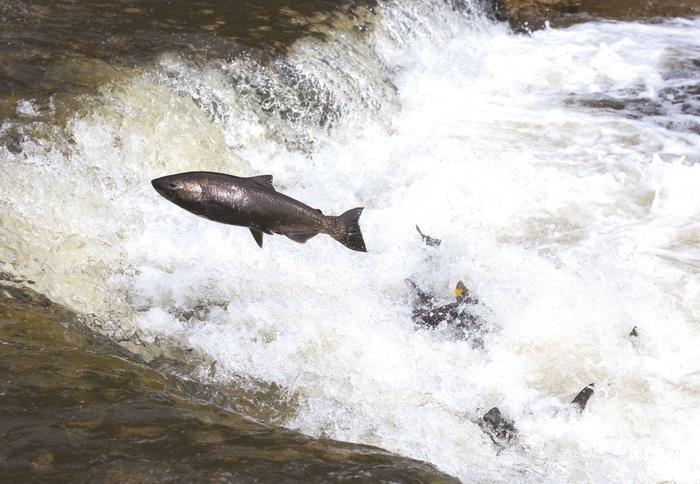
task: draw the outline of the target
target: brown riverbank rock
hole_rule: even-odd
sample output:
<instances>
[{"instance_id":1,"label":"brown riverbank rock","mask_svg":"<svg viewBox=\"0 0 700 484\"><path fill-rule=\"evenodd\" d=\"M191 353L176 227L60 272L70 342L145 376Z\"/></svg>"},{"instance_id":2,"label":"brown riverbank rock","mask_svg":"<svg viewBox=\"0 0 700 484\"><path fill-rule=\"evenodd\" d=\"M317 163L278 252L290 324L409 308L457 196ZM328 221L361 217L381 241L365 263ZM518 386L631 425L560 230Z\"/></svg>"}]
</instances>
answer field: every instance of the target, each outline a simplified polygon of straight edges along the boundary
<instances>
[{"instance_id":1,"label":"brown riverbank rock","mask_svg":"<svg viewBox=\"0 0 700 484\"><path fill-rule=\"evenodd\" d=\"M695 0L581 0L581 6L578 13L582 16L590 18L629 21L648 21L654 19L674 17L694 17L700 15L700 1Z\"/></svg>"},{"instance_id":2,"label":"brown riverbank rock","mask_svg":"<svg viewBox=\"0 0 700 484\"><path fill-rule=\"evenodd\" d=\"M700 16L700 0L537 0L492 0L494 11L500 20L508 21L514 30L521 32L533 31L544 27L545 23L549 21L552 27L562 27L576 23L594 20L644 21L652 21L659 18Z\"/></svg>"},{"instance_id":3,"label":"brown riverbank rock","mask_svg":"<svg viewBox=\"0 0 700 484\"><path fill-rule=\"evenodd\" d=\"M499 19L508 21L514 30L519 31L529 31L544 28L545 22L566 13L577 13L581 5L581 0L495 0L495 10Z\"/></svg>"}]
</instances>

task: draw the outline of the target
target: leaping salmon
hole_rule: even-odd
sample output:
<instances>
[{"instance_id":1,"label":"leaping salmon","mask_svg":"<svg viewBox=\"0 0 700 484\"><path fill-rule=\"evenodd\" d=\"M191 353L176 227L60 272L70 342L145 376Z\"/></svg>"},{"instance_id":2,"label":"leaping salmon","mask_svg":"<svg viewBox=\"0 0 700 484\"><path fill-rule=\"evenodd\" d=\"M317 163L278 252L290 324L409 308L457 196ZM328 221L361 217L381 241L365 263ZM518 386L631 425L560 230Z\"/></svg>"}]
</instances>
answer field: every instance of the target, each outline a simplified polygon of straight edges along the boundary
<instances>
[{"instance_id":1,"label":"leaping salmon","mask_svg":"<svg viewBox=\"0 0 700 484\"><path fill-rule=\"evenodd\" d=\"M296 242L303 243L320 233L325 233L352 250L366 252L366 248L358 221L363 208L353 208L338 216L326 216L320 211L279 192L274 188L271 175L256 176L247 178L212 172L188 172L156 178L151 182L156 191L166 199L192 213L216 222L249 228L258 246L263 247L263 234L279 234L284 235Z\"/></svg>"}]
</instances>

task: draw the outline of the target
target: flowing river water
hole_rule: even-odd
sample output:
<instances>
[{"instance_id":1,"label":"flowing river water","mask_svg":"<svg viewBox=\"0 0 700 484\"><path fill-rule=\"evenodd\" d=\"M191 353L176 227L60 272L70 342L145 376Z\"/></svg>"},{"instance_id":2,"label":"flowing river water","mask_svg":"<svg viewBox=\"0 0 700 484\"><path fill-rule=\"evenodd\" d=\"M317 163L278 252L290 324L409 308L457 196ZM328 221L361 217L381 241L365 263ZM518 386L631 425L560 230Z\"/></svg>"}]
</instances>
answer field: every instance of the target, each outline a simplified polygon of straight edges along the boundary
<instances>
[{"instance_id":1,"label":"flowing river water","mask_svg":"<svg viewBox=\"0 0 700 484\"><path fill-rule=\"evenodd\" d=\"M692 482L700 476L700 144L700 18L667 18L644 22L594 21L517 36L479 3L427 0L368 3L302 2L293 6L277 2L157 2L135 2L3 2L0 38L0 271L3 281L0 320L4 466L40 477L87 471L93 479L142 480L323 478L449 480L447 474L465 482ZM333 215L363 205L361 224L369 253L355 253L322 235L300 246L282 237L267 237L262 251L247 231L197 218L160 198L148 183L155 177L190 170L273 175L277 189ZM420 329L411 321L411 290L406 278L448 303L455 283L462 279L480 301L474 308L484 325L483 347L474 347L446 328ZM485 411L496 406L516 424L517 441L499 449L477 425ZM573 411L569 401L591 381L597 389L584 412ZM444 243L427 248L415 232L415 224ZM124 446L110 467L100 459L110 446ZM50 395L61 381L65 406ZM95 451L95 458L71 450L82 445ZM245 458L225 458L246 448Z\"/></svg>"}]
</instances>

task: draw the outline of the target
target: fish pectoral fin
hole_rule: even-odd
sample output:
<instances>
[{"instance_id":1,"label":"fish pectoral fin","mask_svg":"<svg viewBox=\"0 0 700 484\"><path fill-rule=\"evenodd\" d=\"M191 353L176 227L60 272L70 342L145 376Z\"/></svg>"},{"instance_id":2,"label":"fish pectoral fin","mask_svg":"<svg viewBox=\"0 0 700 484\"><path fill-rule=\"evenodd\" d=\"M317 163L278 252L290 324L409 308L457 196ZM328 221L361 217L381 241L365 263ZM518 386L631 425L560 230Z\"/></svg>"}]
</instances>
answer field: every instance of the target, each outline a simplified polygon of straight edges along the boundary
<instances>
[{"instance_id":1,"label":"fish pectoral fin","mask_svg":"<svg viewBox=\"0 0 700 484\"><path fill-rule=\"evenodd\" d=\"M276 191L273 185L273 175L260 175L258 176L249 177L248 179L254 182L261 187L274 191Z\"/></svg>"},{"instance_id":2,"label":"fish pectoral fin","mask_svg":"<svg viewBox=\"0 0 700 484\"><path fill-rule=\"evenodd\" d=\"M287 232L283 234L292 240L299 243L304 243L314 236L318 235L318 232L314 231L296 231L292 232Z\"/></svg>"},{"instance_id":3,"label":"fish pectoral fin","mask_svg":"<svg viewBox=\"0 0 700 484\"><path fill-rule=\"evenodd\" d=\"M262 248L263 246L263 232L260 230L256 228L250 228L250 231L259 247Z\"/></svg>"}]
</instances>

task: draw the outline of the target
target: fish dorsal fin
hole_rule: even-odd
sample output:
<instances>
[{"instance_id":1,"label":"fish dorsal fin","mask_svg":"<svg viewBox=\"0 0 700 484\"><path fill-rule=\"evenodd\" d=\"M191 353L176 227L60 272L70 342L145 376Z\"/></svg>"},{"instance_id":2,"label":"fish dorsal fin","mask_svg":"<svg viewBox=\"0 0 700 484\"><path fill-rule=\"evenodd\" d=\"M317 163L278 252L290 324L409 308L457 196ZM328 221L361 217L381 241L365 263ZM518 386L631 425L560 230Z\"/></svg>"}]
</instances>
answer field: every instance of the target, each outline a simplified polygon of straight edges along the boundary
<instances>
[{"instance_id":1,"label":"fish dorsal fin","mask_svg":"<svg viewBox=\"0 0 700 484\"><path fill-rule=\"evenodd\" d=\"M273 175L260 175L258 176L249 177L248 179L254 182L258 185L269 190L276 191L273 185Z\"/></svg>"},{"instance_id":2,"label":"fish dorsal fin","mask_svg":"<svg viewBox=\"0 0 700 484\"><path fill-rule=\"evenodd\" d=\"M256 242L259 246L261 249L263 246L263 232L260 230L256 228L250 228L250 232L251 232Z\"/></svg>"}]
</instances>

